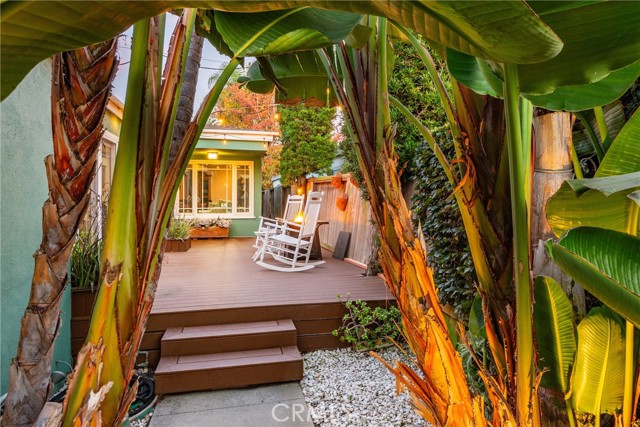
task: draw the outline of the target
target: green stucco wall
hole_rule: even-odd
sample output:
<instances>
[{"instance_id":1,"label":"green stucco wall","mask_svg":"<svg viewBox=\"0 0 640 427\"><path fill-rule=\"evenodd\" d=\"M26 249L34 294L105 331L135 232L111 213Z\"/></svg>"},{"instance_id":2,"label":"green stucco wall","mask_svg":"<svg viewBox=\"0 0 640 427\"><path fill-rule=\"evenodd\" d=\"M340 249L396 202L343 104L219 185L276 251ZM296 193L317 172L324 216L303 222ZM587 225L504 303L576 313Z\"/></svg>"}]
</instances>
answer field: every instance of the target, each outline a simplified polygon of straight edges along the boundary
<instances>
[{"instance_id":1,"label":"green stucco wall","mask_svg":"<svg viewBox=\"0 0 640 427\"><path fill-rule=\"evenodd\" d=\"M0 296L0 372L1 394L6 393L8 382L8 367L16 352L20 328L20 320L28 301L34 265L33 254L41 242L42 232L41 223L42 219L41 208L47 197L47 186L44 164L44 157L52 152L52 142L50 119L50 63L46 61L35 68L18 87L0 106ZM67 289L62 302L63 318L53 360L71 361L70 344L70 293Z\"/></svg>"},{"instance_id":2,"label":"green stucco wall","mask_svg":"<svg viewBox=\"0 0 640 427\"><path fill-rule=\"evenodd\" d=\"M249 160L254 162L254 217L250 219L233 219L229 232L229 237L255 237L254 232L258 229L259 223L259 219L262 213L261 163L264 150L258 151L228 150L218 150L221 154L221 159L232 161L244 161ZM197 148L191 158L197 160L202 160L206 159L206 150L200 150L202 141L199 141Z\"/></svg>"}]
</instances>

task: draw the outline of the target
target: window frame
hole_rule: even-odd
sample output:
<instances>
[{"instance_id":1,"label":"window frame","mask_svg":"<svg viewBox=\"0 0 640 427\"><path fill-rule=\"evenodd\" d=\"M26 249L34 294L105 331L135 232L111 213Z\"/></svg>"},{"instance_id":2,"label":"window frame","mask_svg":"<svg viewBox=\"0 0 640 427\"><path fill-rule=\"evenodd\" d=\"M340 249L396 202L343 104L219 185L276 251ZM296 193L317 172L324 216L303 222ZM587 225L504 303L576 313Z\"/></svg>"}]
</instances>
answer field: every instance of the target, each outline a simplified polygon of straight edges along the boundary
<instances>
[{"instance_id":1,"label":"window frame","mask_svg":"<svg viewBox=\"0 0 640 427\"><path fill-rule=\"evenodd\" d=\"M237 185L232 185L232 192L231 196L233 201L231 213L198 213L197 202L197 197L192 197L190 212L180 212L179 206L181 193L182 182L180 183L174 206L174 216L187 219L194 218L209 218L213 219L217 218L240 219L255 219L255 210L254 183L254 161L246 160L215 160L204 159L200 160L190 160L188 164L191 168L192 172L191 177L191 184L192 193L197 192L198 173L200 165L231 165L232 173L231 183L236 183L238 176L238 166L248 166L249 172L249 211L246 213L237 213L238 203L238 199Z\"/></svg>"}]
</instances>

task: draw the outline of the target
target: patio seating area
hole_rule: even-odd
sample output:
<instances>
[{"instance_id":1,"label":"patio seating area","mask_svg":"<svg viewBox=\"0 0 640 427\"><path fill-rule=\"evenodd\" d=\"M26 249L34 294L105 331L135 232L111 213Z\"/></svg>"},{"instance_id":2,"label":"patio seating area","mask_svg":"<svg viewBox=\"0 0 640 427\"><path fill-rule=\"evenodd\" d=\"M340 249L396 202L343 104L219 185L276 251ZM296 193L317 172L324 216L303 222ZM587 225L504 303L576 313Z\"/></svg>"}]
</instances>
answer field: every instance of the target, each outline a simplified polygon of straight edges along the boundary
<instances>
[{"instance_id":1,"label":"patio seating area","mask_svg":"<svg viewBox=\"0 0 640 427\"><path fill-rule=\"evenodd\" d=\"M311 270L295 273L285 273L263 269L252 261L254 239L226 239L220 240L194 241L189 252L165 254L162 271L153 307L141 348L148 355L150 365L155 368L162 357L168 361L167 354L171 340L181 340L175 335L183 333L191 337L203 333L210 335L233 335L237 342L225 341L214 345L216 352L233 351L233 358L254 357L245 348L237 346L239 342L258 342L260 331L270 334L289 334L288 344L282 344L282 355L293 354L287 346L293 344L295 352L345 346L330 332L340 326L346 309L337 297L367 300L371 306L385 306L394 301L383 280L378 277L364 277L362 269L347 262L333 259L330 252L323 251L324 264ZM189 356L196 362L219 360L220 356L205 358L186 354L195 352L184 342L178 346L185 362ZM275 356L261 348L251 351L261 351L264 358ZM238 337L239 328L252 336ZM201 349L207 345L200 341L192 345ZM179 361L176 355L171 361L174 370ZM158 370L155 377L161 381ZM208 384L202 388L213 388Z\"/></svg>"}]
</instances>

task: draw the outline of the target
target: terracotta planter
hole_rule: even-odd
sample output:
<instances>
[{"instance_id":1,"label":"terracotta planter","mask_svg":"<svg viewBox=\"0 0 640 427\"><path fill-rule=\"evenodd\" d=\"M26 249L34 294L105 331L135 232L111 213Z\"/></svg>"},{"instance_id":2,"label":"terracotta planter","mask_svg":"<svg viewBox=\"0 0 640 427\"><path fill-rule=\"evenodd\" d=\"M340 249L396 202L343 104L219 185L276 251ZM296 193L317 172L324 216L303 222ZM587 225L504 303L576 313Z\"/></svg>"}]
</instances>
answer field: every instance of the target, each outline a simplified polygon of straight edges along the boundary
<instances>
[{"instance_id":1,"label":"terracotta planter","mask_svg":"<svg viewBox=\"0 0 640 427\"><path fill-rule=\"evenodd\" d=\"M331 178L331 185L335 188L341 188L342 184L342 176L341 174L337 174Z\"/></svg>"},{"instance_id":2,"label":"terracotta planter","mask_svg":"<svg viewBox=\"0 0 640 427\"><path fill-rule=\"evenodd\" d=\"M191 238L199 239L200 238L228 238L229 228L226 228L214 226L215 227L204 227L192 228L190 232Z\"/></svg>"},{"instance_id":3,"label":"terracotta planter","mask_svg":"<svg viewBox=\"0 0 640 427\"><path fill-rule=\"evenodd\" d=\"M72 356L76 356L85 340L88 330L91 315L97 293L97 286L93 290L90 288L72 288L71 293L71 302L72 306L71 313L71 344Z\"/></svg>"},{"instance_id":4,"label":"terracotta planter","mask_svg":"<svg viewBox=\"0 0 640 427\"><path fill-rule=\"evenodd\" d=\"M165 248L165 252L185 252L189 250L191 246L191 238L187 238L183 240L181 239L167 239Z\"/></svg>"},{"instance_id":5,"label":"terracotta planter","mask_svg":"<svg viewBox=\"0 0 640 427\"><path fill-rule=\"evenodd\" d=\"M336 205L337 209L341 211L345 211L348 203L348 196L346 193L345 195L337 198L336 201Z\"/></svg>"}]
</instances>

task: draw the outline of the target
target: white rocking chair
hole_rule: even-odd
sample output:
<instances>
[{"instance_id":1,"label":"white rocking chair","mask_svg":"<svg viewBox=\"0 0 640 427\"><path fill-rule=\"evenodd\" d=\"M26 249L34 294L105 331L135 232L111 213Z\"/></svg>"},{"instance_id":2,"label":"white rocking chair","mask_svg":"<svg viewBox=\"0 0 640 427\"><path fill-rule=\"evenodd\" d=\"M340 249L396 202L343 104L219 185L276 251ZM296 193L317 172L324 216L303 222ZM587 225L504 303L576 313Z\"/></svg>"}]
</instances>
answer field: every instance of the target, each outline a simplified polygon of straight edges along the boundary
<instances>
[{"instance_id":1,"label":"white rocking chair","mask_svg":"<svg viewBox=\"0 0 640 427\"><path fill-rule=\"evenodd\" d=\"M256 236L256 240L253 246L256 250L253 257L253 261L255 261L259 258L267 239L268 234L275 234L279 228L283 227L285 222L294 222L295 218L303 209L304 195L289 195L287 200L282 218L269 218L261 216L258 230L254 232Z\"/></svg>"},{"instance_id":2,"label":"white rocking chair","mask_svg":"<svg viewBox=\"0 0 640 427\"><path fill-rule=\"evenodd\" d=\"M267 232L265 241L256 264L268 269L285 272L293 272L309 270L325 261L309 261L317 223L323 196L321 192L310 192L308 197L303 217L302 224L285 221L281 227L272 232ZM275 260L284 265L275 265L264 262L265 255L270 255Z\"/></svg>"}]
</instances>

